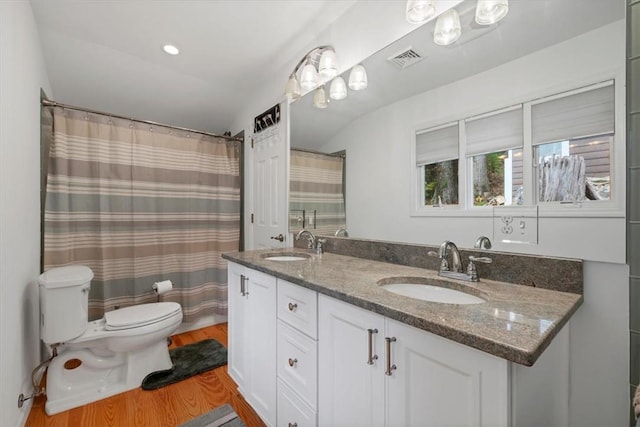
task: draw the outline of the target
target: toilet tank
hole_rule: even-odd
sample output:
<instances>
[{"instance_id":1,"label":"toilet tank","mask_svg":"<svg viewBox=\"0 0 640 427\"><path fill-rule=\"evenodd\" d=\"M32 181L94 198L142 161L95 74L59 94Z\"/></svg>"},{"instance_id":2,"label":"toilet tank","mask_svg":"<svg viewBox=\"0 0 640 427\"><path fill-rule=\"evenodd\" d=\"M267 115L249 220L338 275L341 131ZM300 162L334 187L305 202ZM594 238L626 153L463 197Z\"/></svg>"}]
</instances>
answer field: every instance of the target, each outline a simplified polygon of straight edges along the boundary
<instances>
[{"instance_id":1,"label":"toilet tank","mask_svg":"<svg viewBox=\"0 0 640 427\"><path fill-rule=\"evenodd\" d=\"M83 333L88 322L88 299L90 284L94 275L91 269L85 266L74 265L50 269L39 276L41 323L41 340L48 344L60 343L75 338Z\"/></svg>"}]
</instances>

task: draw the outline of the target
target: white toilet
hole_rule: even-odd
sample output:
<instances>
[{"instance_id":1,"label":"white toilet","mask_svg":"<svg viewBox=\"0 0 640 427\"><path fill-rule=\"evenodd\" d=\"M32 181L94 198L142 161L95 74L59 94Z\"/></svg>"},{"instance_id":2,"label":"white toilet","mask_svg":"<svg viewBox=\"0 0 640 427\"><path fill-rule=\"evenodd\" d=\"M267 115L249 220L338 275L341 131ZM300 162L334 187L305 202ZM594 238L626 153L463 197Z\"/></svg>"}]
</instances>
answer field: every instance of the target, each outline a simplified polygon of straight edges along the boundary
<instances>
[{"instance_id":1,"label":"white toilet","mask_svg":"<svg viewBox=\"0 0 640 427\"><path fill-rule=\"evenodd\" d=\"M174 302L163 302L137 305L108 312L99 320L88 322L88 296L93 273L89 267L75 265L51 269L40 275L41 337L43 342L49 345L57 344L58 355L52 359L47 372L46 391L47 399L45 410L50 415L95 401L139 387L146 375L152 372L171 368L172 364L167 346L167 337L177 329L183 318L181 306Z\"/></svg>"}]
</instances>

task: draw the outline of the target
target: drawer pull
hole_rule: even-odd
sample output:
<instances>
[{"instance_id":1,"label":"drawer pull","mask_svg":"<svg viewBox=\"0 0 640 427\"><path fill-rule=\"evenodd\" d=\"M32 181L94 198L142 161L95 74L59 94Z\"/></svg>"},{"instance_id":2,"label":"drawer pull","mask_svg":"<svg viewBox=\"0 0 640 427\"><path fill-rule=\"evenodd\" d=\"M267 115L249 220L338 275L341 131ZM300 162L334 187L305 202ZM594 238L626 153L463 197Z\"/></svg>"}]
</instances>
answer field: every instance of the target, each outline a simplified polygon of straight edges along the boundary
<instances>
[{"instance_id":1,"label":"drawer pull","mask_svg":"<svg viewBox=\"0 0 640 427\"><path fill-rule=\"evenodd\" d=\"M373 334L377 334L378 333L378 329L369 329L367 330L368 334L368 357L367 364L372 365L375 363L373 362L379 358L377 357L379 356L371 354L373 353Z\"/></svg>"},{"instance_id":2,"label":"drawer pull","mask_svg":"<svg viewBox=\"0 0 640 427\"><path fill-rule=\"evenodd\" d=\"M293 359L289 358L288 361L288 363L290 367L294 367L298 361L296 357L296 359Z\"/></svg>"},{"instance_id":3,"label":"drawer pull","mask_svg":"<svg viewBox=\"0 0 640 427\"><path fill-rule=\"evenodd\" d=\"M296 427L298 426L297 422L293 422L295 423L288 423L288 427Z\"/></svg>"},{"instance_id":4,"label":"drawer pull","mask_svg":"<svg viewBox=\"0 0 640 427\"><path fill-rule=\"evenodd\" d=\"M396 342L396 338L394 337L385 337L386 345L386 356L385 354L386 362L386 366L385 375L390 376L392 375L392 371L397 369L396 365L391 363L391 344L392 342Z\"/></svg>"},{"instance_id":5,"label":"drawer pull","mask_svg":"<svg viewBox=\"0 0 640 427\"><path fill-rule=\"evenodd\" d=\"M298 306L296 303L290 303L292 302L288 303L288 307L289 311L293 311L292 312L296 310Z\"/></svg>"},{"instance_id":6,"label":"drawer pull","mask_svg":"<svg viewBox=\"0 0 640 427\"><path fill-rule=\"evenodd\" d=\"M240 282L241 280L240 287L240 292L242 296L244 296L248 295L248 292L246 290L246 281L249 278L243 275L240 275Z\"/></svg>"}]
</instances>

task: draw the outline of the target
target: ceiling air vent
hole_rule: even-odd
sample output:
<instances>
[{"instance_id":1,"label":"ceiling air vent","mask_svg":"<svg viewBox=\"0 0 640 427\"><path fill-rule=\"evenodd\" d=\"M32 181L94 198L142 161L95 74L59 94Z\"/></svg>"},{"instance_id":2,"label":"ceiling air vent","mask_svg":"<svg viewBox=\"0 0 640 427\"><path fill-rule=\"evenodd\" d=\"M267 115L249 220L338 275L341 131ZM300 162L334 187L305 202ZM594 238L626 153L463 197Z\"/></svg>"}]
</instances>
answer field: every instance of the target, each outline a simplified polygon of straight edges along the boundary
<instances>
[{"instance_id":1,"label":"ceiling air vent","mask_svg":"<svg viewBox=\"0 0 640 427\"><path fill-rule=\"evenodd\" d=\"M424 59L424 58L410 47L386 59L392 63L400 69L404 69L415 64L420 61Z\"/></svg>"}]
</instances>

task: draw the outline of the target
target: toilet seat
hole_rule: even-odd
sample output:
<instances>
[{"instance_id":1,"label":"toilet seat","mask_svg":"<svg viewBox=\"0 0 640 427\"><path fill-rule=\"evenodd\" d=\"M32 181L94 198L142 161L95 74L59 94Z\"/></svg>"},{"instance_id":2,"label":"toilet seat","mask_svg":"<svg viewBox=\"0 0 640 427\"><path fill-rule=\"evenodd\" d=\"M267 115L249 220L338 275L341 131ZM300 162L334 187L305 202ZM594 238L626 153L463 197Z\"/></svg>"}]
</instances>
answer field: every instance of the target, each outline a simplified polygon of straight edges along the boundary
<instances>
[{"instance_id":1,"label":"toilet seat","mask_svg":"<svg viewBox=\"0 0 640 427\"><path fill-rule=\"evenodd\" d=\"M111 311L104 314L105 323L103 328L107 331L118 331L136 328L153 324L174 316L181 311L181 307L178 303L172 302L160 302L158 303L151 303L132 306Z\"/></svg>"}]
</instances>

